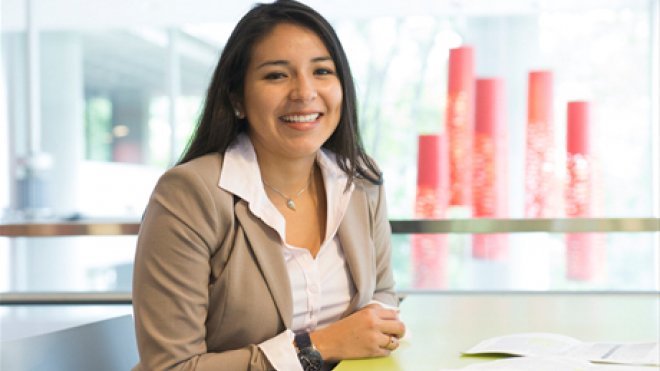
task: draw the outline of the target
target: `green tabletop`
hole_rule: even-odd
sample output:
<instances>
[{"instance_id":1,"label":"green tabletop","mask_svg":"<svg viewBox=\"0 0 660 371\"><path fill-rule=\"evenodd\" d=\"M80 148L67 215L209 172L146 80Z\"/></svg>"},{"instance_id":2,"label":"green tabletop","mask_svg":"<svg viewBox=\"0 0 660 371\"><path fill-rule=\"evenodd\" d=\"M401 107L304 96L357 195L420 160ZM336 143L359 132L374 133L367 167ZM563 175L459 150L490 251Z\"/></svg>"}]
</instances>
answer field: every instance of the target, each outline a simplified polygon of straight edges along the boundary
<instances>
[{"instance_id":1,"label":"green tabletop","mask_svg":"<svg viewBox=\"0 0 660 371\"><path fill-rule=\"evenodd\" d=\"M408 335L402 341L400 348L388 357L371 359L342 361L335 371L366 371L437 370L441 368L459 368L469 364L494 359L487 357L462 356L460 352L474 346L480 341L491 337L523 332L546 332L563 334L584 341L626 341L639 342L660 341L660 294L602 293L499 293L487 294L440 293L436 294L412 294L407 296L401 304L401 316L408 329Z\"/></svg>"}]
</instances>

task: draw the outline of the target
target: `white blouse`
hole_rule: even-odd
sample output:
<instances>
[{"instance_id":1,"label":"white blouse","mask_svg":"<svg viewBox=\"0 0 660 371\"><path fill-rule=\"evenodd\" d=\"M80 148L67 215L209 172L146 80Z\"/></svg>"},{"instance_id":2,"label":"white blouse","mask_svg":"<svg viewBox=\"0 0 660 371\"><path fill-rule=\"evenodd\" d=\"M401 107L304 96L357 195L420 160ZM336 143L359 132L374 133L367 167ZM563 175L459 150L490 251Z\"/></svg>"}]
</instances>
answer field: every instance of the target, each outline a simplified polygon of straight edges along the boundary
<instances>
[{"instance_id":1,"label":"white blouse","mask_svg":"<svg viewBox=\"0 0 660 371\"><path fill-rule=\"evenodd\" d=\"M219 187L247 201L250 211L278 233L282 242L282 251L288 272L292 290L293 310L292 328L258 345L276 370L302 370L293 343L294 332L310 331L337 321L348 307L349 301L355 293L355 288L337 235L337 231L348 205L354 186L346 190L347 176L337 165L334 154L324 149L319 151L316 160L322 173L327 198L326 236L315 259L307 248L286 244L285 219L266 195L263 185L254 148L248 136L244 134L238 137L236 142L225 152Z\"/></svg>"}]
</instances>

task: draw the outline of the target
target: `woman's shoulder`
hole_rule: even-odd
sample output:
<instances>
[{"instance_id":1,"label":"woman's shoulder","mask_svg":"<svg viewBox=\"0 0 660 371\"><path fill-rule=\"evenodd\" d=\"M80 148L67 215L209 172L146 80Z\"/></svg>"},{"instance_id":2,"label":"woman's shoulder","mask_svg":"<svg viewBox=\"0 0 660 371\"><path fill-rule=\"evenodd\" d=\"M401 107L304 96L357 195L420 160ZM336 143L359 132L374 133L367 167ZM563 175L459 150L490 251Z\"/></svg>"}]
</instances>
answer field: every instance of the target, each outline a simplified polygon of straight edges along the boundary
<instances>
[{"instance_id":1,"label":"woman's shoulder","mask_svg":"<svg viewBox=\"0 0 660 371\"><path fill-rule=\"evenodd\" d=\"M211 206L217 210L225 210L229 212L233 205L233 196L219 186L219 182L223 159L222 155L218 153L204 155L184 163L176 165L165 172L159 180L154 191L154 196L159 199L173 201L190 209L195 209L194 205L199 205L201 210Z\"/></svg>"},{"instance_id":2,"label":"woman's shoulder","mask_svg":"<svg viewBox=\"0 0 660 371\"><path fill-rule=\"evenodd\" d=\"M222 166L222 155L218 153L209 153L186 162L182 164L179 164L169 169L165 172L164 176L179 176L188 177L192 176L200 178L211 182L214 178L217 183Z\"/></svg>"},{"instance_id":3,"label":"woman's shoulder","mask_svg":"<svg viewBox=\"0 0 660 371\"><path fill-rule=\"evenodd\" d=\"M193 159L184 163L174 166L171 170L178 169L176 168L186 169L194 171L206 171L212 169L219 170L222 164L222 154L215 152L209 153Z\"/></svg>"},{"instance_id":4,"label":"woman's shoulder","mask_svg":"<svg viewBox=\"0 0 660 371\"><path fill-rule=\"evenodd\" d=\"M162 190L169 189L176 190L178 192L184 191L191 192L202 190L203 193L210 192L215 195L215 190L221 190L217 186L219 181L222 165L222 156L218 153L210 153L181 164L179 164L167 170L160 178L156 188Z\"/></svg>"},{"instance_id":5,"label":"woman's shoulder","mask_svg":"<svg viewBox=\"0 0 660 371\"><path fill-rule=\"evenodd\" d=\"M163 213L177 217L163 219L163 223L177 223L181 222L195 229L196 233L203 237L211 250L217 248L219 240L232 228L234 217L234 200L232 195L218 186L219 176L222 164L222 156L216 153L202 156L175 166L166 171L160 178L153 192L145 215ZM150 220L157 220L155 216Z\"/></svg>"}]
</instances>

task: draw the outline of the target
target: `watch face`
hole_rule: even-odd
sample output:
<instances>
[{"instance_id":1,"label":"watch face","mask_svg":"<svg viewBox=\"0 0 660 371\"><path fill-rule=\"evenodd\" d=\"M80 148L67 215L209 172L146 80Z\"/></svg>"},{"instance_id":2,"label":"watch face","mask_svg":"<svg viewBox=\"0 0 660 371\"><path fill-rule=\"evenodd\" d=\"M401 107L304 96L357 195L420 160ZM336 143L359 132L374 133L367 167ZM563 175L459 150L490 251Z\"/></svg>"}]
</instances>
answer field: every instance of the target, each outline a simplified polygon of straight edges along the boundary
<instances>
[{"instance_id":1,"label":"watch face","mask_svg":"<svg viewBox=\"0 0 660 371\"><path fill-rule=\"evenodd\" d=\"M298 352L298 357L302 366L303 370L308 371L317 371L321 370L323 363L322 357L318 351L311 348L303 348Z\"/></svg>"}]
</instances>

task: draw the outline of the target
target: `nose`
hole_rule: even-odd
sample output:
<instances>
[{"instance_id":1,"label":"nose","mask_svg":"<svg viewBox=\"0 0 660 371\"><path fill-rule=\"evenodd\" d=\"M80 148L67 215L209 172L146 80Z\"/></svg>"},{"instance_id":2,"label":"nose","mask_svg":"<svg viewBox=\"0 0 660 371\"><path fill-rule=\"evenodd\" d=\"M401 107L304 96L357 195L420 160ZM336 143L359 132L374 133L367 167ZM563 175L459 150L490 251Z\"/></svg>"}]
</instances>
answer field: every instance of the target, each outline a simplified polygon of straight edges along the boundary
<instances>
[{"instance_id":1,"label":"nose","mask_svg":"<svg viewBox=\"0 0 660 371\"><path fill-rule=\"evenodd\" d=\"M293 80L292 88L289 97L292 101L297 101L306 102L313 101L318 95L318 93L312 77L307 76L303 75L299 75L298 77Z\"/></svg>"}]
</instances>

